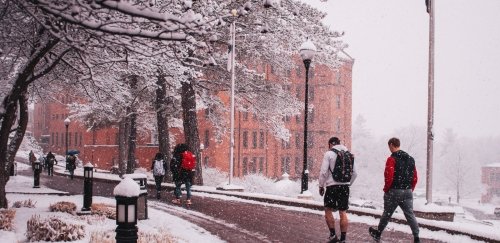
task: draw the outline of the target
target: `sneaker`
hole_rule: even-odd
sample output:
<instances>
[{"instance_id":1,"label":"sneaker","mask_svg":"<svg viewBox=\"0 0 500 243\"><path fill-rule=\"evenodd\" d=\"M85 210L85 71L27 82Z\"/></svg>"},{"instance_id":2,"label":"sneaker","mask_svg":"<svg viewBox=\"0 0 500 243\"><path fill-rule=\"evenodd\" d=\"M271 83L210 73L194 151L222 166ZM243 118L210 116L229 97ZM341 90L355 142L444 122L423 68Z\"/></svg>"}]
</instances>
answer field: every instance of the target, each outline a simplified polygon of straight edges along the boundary
<instances>
[{"instance_id":1,"label":"sneaker","mask_svg":"<svg viewBox=\"0 0 500 243\"><path fill-rule=\"evenodd\" d=\"M380 240L381 232L377 229L373 227L370 227L369 229L369 233L370 235L374 240L378 242Z\"/></svg>"},{"instance_id":2,"label":"sneaker","mask_svg":"<svg viewBox=\"0 0 500 243\"><path fill-rule=\"evenodd\" d=\"M173 199L171 202L174 204L180 205L181 204L181 200L179 199Z\"/></svg>"},{"instance_id":3,"label":"sneaker","mask_svg":"<svg viewBox=\"0 0 500 243\"><path fill-rule=\"evenodd\" d=\"M191 205L192 203L191 199L187 199L186 201L186 205Z\"/></svg>"},{"instance_id":4,"label":"sneaker","mask_svg":"<svg viewBox=\"0 0 500 243\"><path fill-rule=\"evenodd\" d=\"M333 243L340 242L336 235L328 237L328 241L329 243Z\"/></svg>"}]
</instances>

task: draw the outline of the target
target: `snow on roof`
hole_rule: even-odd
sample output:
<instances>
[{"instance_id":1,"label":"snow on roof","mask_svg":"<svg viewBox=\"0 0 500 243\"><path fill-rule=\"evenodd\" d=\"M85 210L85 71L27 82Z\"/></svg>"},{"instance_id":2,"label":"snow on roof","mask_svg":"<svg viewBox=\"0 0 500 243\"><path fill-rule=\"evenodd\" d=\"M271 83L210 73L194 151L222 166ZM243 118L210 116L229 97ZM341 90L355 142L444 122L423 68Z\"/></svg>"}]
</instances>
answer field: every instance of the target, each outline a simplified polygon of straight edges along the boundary
<instances>
[{"instance_id":1,"label":"snow on roof","mask_svg":"<svg viewBox=\"0 0 500 243\"><path fill-rule=\"evenodd\" d=\"M500 167L500 163L494 163L490 164L483 166L484 167Z\"/></svg>"},{"instance_id":2,"label":"snow on roof","mask_svg":"<svg viewBox=\"0 0 500 243\"><path fill-rule=\"evenodd\" d=\"M89 162L85 164L84 167L95 167Z\"/></svg>"},{"instance_id":3,"label":"snow on roof","mask_svg":"<svg viewBox=\"0 0 500 243\"><path fill-rule=\"evenodd\" d=\"M138 184L132 179L128 177L126 177L115 187L113 192L114 196L134 197L138 197L140 193L140 188Z\"/></svg>"}]
</instances>

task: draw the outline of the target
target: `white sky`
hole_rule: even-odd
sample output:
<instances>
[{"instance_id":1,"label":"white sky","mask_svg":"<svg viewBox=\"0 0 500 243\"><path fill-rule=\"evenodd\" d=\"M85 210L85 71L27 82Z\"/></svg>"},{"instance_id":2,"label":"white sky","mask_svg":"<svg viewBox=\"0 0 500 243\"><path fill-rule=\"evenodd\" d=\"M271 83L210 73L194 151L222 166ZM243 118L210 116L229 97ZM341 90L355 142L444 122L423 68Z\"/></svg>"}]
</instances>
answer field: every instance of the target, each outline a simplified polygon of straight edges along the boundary
<instances>
[{"instance_id":1,"label":"white sky","mask_svg":"<svg viewBox=\"0 0 500 243\"><path fill-rule=\"evenodd\" d=\"M334 30L345 31L344 41L349 44L348 53L356 59L353 69L353 120L361 113L367 120L367 127L376 135L385 135L391 133L394 129L410 125L427 126L427 107L429 16L426 11L424 0L401 1L397 0L368 1L362 0L329 0L325 3L314 0L302 0L328 12L325 23ZM445 129L451 128L460 136L479 136L500 135L500 73L500 0L438 0L436 4L435 95L435 136L442 136Z\"/></svg>"}]
</instances>

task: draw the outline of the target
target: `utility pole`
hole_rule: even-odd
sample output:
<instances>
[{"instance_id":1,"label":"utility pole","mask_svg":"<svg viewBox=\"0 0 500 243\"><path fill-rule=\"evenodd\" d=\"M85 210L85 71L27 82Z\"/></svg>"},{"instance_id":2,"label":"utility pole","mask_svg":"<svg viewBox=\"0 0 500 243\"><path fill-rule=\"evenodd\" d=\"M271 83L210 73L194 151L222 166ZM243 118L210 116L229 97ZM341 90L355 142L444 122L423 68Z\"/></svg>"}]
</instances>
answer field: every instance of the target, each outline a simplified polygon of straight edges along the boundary
<instances>
[{"instance_id":1,"label":"utility pole","mask_svg":"<svg viewBox=\"0 0 500 243\"><path fill-rule=\"evenodd\" d=\"M427 160L426 183L426 196L427 204L432 203L432 183L433 161L433 141L434 137L433 133L434 113L434 50L435 46L434 39L435 17L435 5L434 0L426 0L427 11L429 14L429 57L428 80L428 116L427 139Z\"/></svg>"}]
</instances>

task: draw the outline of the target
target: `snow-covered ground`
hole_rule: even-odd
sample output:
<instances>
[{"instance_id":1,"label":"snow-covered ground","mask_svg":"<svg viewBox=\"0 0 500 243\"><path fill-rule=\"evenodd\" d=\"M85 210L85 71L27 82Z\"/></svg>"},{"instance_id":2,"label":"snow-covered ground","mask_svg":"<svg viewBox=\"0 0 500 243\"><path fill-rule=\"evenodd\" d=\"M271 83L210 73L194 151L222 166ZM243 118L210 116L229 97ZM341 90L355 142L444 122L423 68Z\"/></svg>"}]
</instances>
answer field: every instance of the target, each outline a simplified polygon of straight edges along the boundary
<instances>
[{"instance_id":1,"label":"snow-covered ground","mask_svg":"<svg viewBox=\"0 0 500 243\"><path fill-rule=\"evenodd\" d=\"M33 178L18 176L12 176L7 184L7 198L10 206L17 201L31 200L35 202L35 208L25 208L27 207L16 208L16 213L14 225L14 231L0 231L0 242L4 243L27 242L26 231L27 227L26 223L31 216L38 215L42 218L46 218L50 216L55 216L63 218L67 223L81 224L85 224L86 234L85 238L73 242L90 242L90 236L92 232L103 232L103 234L111 234L113 239L117 221L109 219L103 219L92 221L92 224L80 216L72 215L65 213L49 211L49 205L62 201L72 202L77 205L77 210L83 205L83 195L69 196L59 196L62 192L42 187L37 189L33 189ZM149 208L149 219L138 221L138 227L142 233L157 233L168 234L177 242L222 242L219 238L211 234L205 230L187 221L153 208ZM115 199L93 196L93 203L101 203L113 206L116 205ZM25 164L18 164L18 169L30 169Z\"/></svg>"},{"instance_id":2,"label":"snow-covered ground","mask_svg":"<svg viewBox=\"0 0 500 243\"><path fill-rule=\"evenodd\" d=\"M180 242L220 242L218 238L195 225L159 210L152 208L150 212L150 219L139 221L139 229L149 232L167 232ZM425 205L425 200L417 199L415 203L415 208L423 208L429 211L452 211L456 212L455 222L434 221L421 219L419 222L455 230L473 233L477 235L483 235L500 241L500 220L481 221L475 219L473 215L457 205L453 206ZM303 201L297 198L300 182L286 179L277 181L258 175L250 175L243 178L234 178L233 183L246 188L244 193L235 193L281 200L298 201ZM45 216L52 214L62 214L48 212L48 206L61 198L59 196L51 195L8 193L8 199L10 203L31 199L37 202L35 209L25 208L18 209L15 232L0 231L1 242L22 242L26 240L26 221L32 214L39 214ZM227 182L227 174L210 168L205 168L204 172L205 186L195 186L198 192L192 194L214 197L226 200L237 200L252 203L263 204L260 202L241 199L227 195L215 195L208 192L215 191L215 187ZM13 176L7 186L7 192L32 192L33 179L20 176ZM422 229L421 237L428 238L449 242L475 242L468 237L462 236L453 236L442 231L438 232ZM362 210L377 214L381 214L380 203L354 198L350 201L363 206L352 209ZM492 213L494 205L478 204L477 200L462 200L462 206L474 208L488 214ZM116 227L114 220L106 220L96 225L86 225L88 231L101 230L108 230L113 231ZM350 220L354 222L364 223L370 225L376 225L378 220L373 217L351 215ZM317 182L313 181L309 185L313 201L308 203L321 204L321 198L317 191ZM298 210L322 215L321 211L300 208L266 204L270 206L282 207L288 210ZM402 232L411 233L408 226L390 223L388 227ZM63 200L73 202L77 205L81 205L83 201L81 194L80 196L65 196ZM93 197L93 202L114 205L116 200L100 197ZM117 175L96 172L93 177L121 180ZM36 189L48 194L61 193L47 188ZM31 169L26 165L19 163L17 169ZM152 175L147 171L139 169L151 179ZM77 242L88 242L89 232L85 238ZM72 221L82 223L82 220L75 216ZM404 215L396 213L394 217L404 219ZM80 167L75 173L82 175L83 171ZM63 171L63 167L59 167L55 170Z\"/></svg>"}]
</instances>

